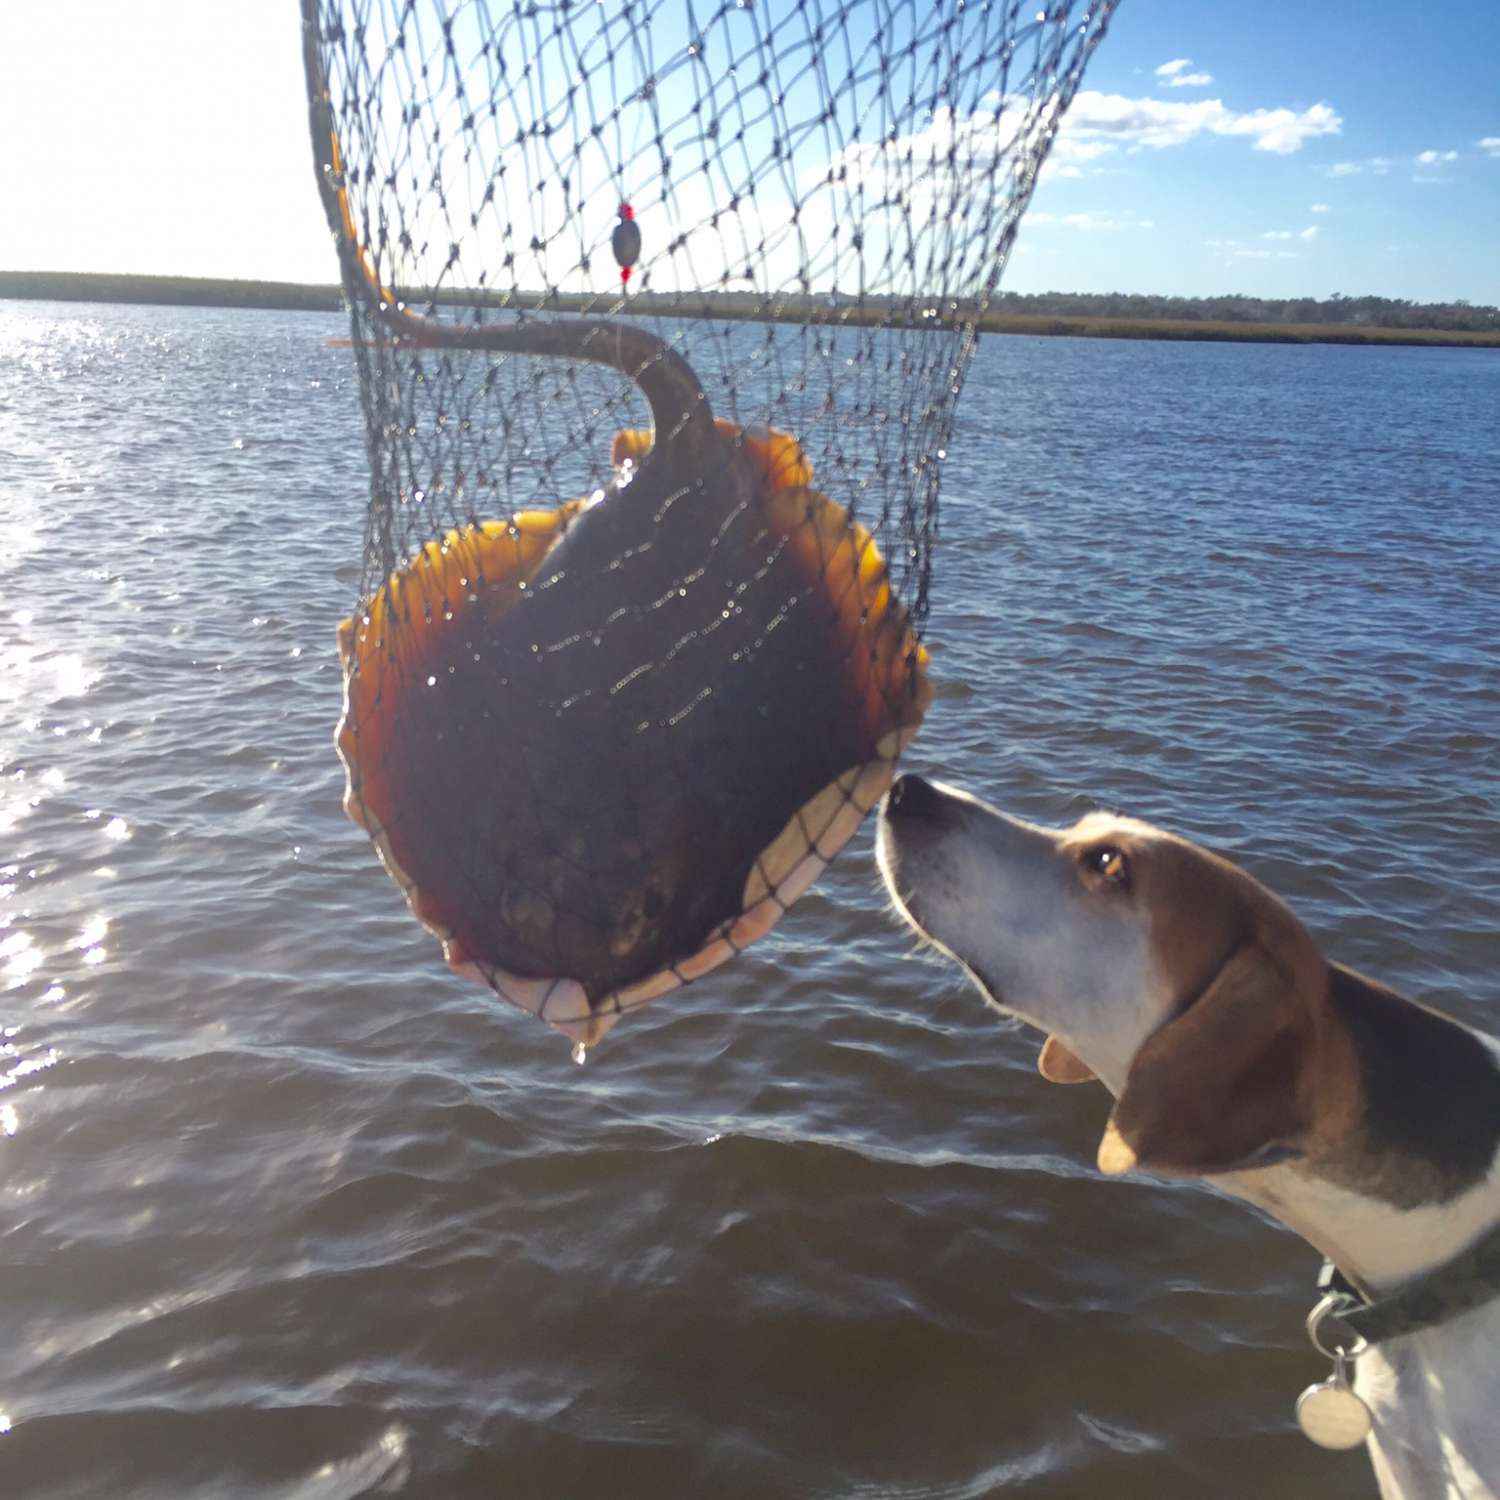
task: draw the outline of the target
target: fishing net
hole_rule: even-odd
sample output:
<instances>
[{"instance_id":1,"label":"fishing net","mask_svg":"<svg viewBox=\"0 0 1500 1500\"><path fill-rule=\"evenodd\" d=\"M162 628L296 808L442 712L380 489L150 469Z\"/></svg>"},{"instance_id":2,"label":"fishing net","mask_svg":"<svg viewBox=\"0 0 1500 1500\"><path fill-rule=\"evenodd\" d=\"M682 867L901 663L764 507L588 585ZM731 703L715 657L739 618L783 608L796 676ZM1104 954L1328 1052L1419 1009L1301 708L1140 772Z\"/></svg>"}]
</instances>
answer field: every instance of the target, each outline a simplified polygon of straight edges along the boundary
<instances>
[{"instance_id":1,"label":"fishing net","mask_svg":"<svg viewBox=\"0 0 1500 1500\"><path fill-rule=\"evenodd\" d=\"M922 647L942 463L978 320L994 290L1037 175L1113 3L1024 5L968 0L553 0L302 0L315 165L340 261L368 436L371 483L360 598L339 634L346 698L337 741L348 775L345 803L455 967L587 1045L621 1013L708 971L766 931L836 854L883 792L931 697Z\"/></svg>"}]
</instances>

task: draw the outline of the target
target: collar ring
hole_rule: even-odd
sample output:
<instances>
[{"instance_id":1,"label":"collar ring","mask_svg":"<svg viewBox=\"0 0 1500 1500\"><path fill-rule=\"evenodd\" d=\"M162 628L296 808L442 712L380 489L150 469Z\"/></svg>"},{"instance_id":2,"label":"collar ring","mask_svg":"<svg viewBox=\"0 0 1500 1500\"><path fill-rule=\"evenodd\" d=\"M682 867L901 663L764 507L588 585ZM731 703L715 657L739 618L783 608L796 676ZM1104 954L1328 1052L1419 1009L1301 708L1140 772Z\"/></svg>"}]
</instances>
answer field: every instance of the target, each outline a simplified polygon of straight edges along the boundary
<instances>
[{"instance_id":1,"label":"collar ring","mask_svg":"<svg viewBox=\"0 0 1500 1500\"><path fill-rule=\"evenodd\" d=\"M1367 1339L1342 1321L1344 1314L1356 1310L1359 1304L1346 1294L1331 1290L1321 1298L1308 1314L1305 1325L1309 1340L1318 1352L1333 1361L1354 1361L1370 1347ZM1327 1342L1330 1335L1339 1342Z\"/></svg>"}]
</instances>

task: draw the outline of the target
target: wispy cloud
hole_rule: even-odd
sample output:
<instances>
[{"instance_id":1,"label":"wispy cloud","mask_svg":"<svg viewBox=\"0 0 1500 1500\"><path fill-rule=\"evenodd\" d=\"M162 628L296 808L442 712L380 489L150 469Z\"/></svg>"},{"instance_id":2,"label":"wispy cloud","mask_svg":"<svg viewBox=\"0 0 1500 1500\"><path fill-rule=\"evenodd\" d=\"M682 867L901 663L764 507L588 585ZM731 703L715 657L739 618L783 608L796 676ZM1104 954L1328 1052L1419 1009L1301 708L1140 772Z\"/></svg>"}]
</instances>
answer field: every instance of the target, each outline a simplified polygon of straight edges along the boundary
<instances>
[{"instance_id":1,"label":"wispy cloud","mask_svg":"<svg viewBox=\"0 0 1500 1500\"><path fill-rule=\"evenodd\" d=\"M1330 212L1330 204L1319 202L1310 205L1310 212L1317 214L1326 214Z\"/></svg>"},{"instance_id":2,"label":"wispy cloud","mask_svg":"<svg viewBox=\"0 0 1500 1500\"><path fill-rule=\"evenodd\" d=\"M1193 67L1192 59L1176 58L1155 68L1155 76L1168 87L1204 87L1214 82L1214 76L1205 71L1190 71Z\"/></svg>"},{"instance_id":3,"label":"wispy cloud","mask_svg":"<svg viewBox=\"0 0 1500 1500\"><path fill-rule=\"evenodd\" d=\"M1385 176L1395 167L1410 164L1415 170L1411 180L1422 183L1448 183L1454 180L1449 176L1444 176L1421 170L1449 164L1458 160L1460 153L1456 150L1425 149L1408 158L1372 157L1359 161L1345 161L1337 162L1324 169L1329 177L1340 178L1364 175Z\"/></svg>"},{"instance_id":4,"label":"wispy cloud","mask_svg":"<svg viewBox=\"0 0 1500 1500\"><path fill-rule=\"evenodd\" d=\"M1230 267L1235 259L1258 260L1286 260L1303 258L1301 252L1296 250L1266 248L1256 245L1247 245L1244 241L1234 238L1210 238L1203 241L1206 248L1227 252L1229 257L1223 264ZM1268 232L1260 238L1275 240L1300 237L1288 232Z\"/></svg>"},{"instance_id":5,"label":"wispy cloud","mask_svg":"<svg viewBox=\"0 0 1500 1500\"><path fill-rule=\"evenodd\" d=\"M1387 157L1371 157L1360 161L1339 161L1324 169L1330 177L1340 178L1361 175L1387 175L1394 164L1392 159Z\"/></svg>"},{"instance_id":6,"label":"wispy cloud","mask_svg":"<svg viewBox=\"0 0 1500 1500\"><path fill-rule=\"evenodd\" d=\"M1070 159L1081 148L1097 152L1121 146L1163 148L1178 146L1203 135L1250 138L1254 149L1279 154L1296 153L1307 139L1341 133L1343 120L1330 105L1319 103L1299 112L1284 108L1262 108L1238 113L1216 99L1182 103L1081 90L1063 122L1058 148Z\"/></svg>"},{"instance_id":7,"label":"wispy cloud","mask_svg":"<svg viewBox=\"0 0 1500 1500\"><path fill-rule=\"evenodd\" d=\"M1080 90L1064 118L1044 171L1051 177L1079 178L1085 165L1119 152L1180 146L1205 135L1248 139L1255 150L1284 155L1298 151L1307 139L1341 132L1342 119L1330 105L1320 103L1300 112L1287 109L1229 110L1221 100L1175 102ZM819 181L831 172L878 187L895 211L920 195L931 197L980 182L1015 141L1028 118L1027 101L992 99L1000 111L962 114L947 107L938 108L924 127L904 136L846 146L827 166L814 169ZM918 183L912 183L914 162L928 164ZM1110 227L1145 227L1138 221L1121 221Z\"/></svg>"},{"instance_id":8,"label":"wispy cloud","mask_svg":"<svg viewBox=\"0 0 1500 1500\"><path fill-rule=\"evenodd\" d=\"M1149 229L1154 227L1152 220L1113 217L1089 212L1062 214L1039 211L1028 213L1025 221L1027 225L1059 226L1090 231L1112 231L1126 229Z\"/></svg>"},{"instance_id":9,"label":"wispy cloud","mask_svg":"<svg viewBox=\"0 0 1500 1500\"><path fill-rule=\"evenodd\" d=\"M1309 226L1299 232L1297 238L1304 242L1309 243L1318 238L1320 231L1319 226Z\"/></svg>"},{"instance_id":10,"label":"wispy cloud","mask_svg":"<svg viewBox=\"0 0 1500 1500\"><path fill-rule=\"evenodd\" d=\"M1285 241L1298 240L1309 243L1317 238L1320 232L1318 226L1310 226L1300 231L1294 231L1284 230L1264 232L1261 236L1262 240L1277 241Z\"/></svg>"},{"instance_id":11,"label":"wispy cloud","mask_svg":"<svg viewBox=\"0 0 1500 1500\"><path fill-rule=\"evenodd\" d=\"M1481 139L1475 144L1491 158L1500 158L1500 136L1488 136Z\"/></svg>"}]
</instances>

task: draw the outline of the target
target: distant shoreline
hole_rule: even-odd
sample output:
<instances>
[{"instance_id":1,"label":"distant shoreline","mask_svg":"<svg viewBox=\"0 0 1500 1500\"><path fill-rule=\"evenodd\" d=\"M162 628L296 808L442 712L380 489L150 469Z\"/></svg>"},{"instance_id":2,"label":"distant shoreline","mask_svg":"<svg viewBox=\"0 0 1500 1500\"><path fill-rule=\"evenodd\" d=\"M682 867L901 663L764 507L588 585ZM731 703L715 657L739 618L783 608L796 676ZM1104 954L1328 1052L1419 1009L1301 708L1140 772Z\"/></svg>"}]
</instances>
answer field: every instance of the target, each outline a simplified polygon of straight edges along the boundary
<instances>
[{"instance_id":1,"label":"distant shoreline","mask_svg":"<svg viewBox=\"0 0 1500 1500\"><path fill-rule=\"evenodd\" d=\"M1394 328L1348 323L1258 323L1245 321L1015 314L990 310L979 318L979 330L988 334L1272 343L1448 346L1500 348L1500 332ZM0 272L0 300L40 300L234 308L275 311L338 312L343 305L341 289L334 285L92 273ZM818 321L878 323L883 317L879 306L829 309L820 298L782 298L768 318L762 297L725 293L690 309L677 300L643 293L632 299L641 310L654 315L805 322L811 312ZM546 304L561 311L599 310L602 299L561 293Z\"/></svg>"}]
</instances>

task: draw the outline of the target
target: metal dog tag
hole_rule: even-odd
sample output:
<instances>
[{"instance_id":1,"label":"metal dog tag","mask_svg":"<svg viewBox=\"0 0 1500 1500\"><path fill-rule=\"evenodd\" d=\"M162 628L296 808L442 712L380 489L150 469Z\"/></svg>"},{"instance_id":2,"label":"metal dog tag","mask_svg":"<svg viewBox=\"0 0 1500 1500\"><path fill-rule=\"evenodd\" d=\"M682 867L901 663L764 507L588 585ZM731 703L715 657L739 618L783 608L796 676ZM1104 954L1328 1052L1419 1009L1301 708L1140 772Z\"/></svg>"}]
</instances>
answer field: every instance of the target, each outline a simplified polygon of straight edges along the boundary
<instances>
[{"instance_id":1,"label":"metal dog tag","mask_svg":"<svg viewBox=\"0 0 1500 1500\"><path fill-rule=\"evenodd\" d=\"M1347 1373L1347 1359L1340 1353L1335 1356L1334 1373L1328 1380L1310 1386L1298 1398L1295 1409L1296 1418L1305 1436L1314 1443L1326 1449L1345 1450L1357 1447L1365 1441L1373 1427L1372 1414L1364 1402L1351 1388Z\"/></svg>"}]
</instances>

